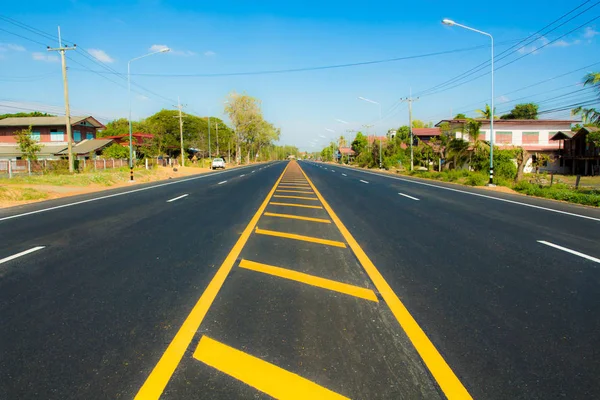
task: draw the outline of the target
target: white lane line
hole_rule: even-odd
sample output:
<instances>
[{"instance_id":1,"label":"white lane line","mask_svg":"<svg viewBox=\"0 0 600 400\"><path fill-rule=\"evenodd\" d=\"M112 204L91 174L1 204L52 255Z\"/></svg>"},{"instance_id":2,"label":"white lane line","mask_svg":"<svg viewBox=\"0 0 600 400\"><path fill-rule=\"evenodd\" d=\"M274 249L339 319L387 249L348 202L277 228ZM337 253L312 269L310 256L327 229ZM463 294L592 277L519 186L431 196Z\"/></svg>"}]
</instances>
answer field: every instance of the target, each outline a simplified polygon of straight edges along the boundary
<instances>
[{"instance_id":1,"label":"white lane line","mask_svg":"<svg viewBox=\"0 0 600 400\"><path fill-rule=\"evenodd\" d=\"M214 172L195 177L178 180L173 182L169 182L123 192L93 198L47 208L0 218L1 221L27 216L68 207L106 199L130 194L153 189L165 186L172 185L205 178L225 173L232 172L230 171L222 171L218 172ZM242 169L249 168L249 166L237 168Z\"/></svg>"},{"instance_id":2,"label":"white lane line","mask_svg":"<svg viewBox=\"0 0 600 400\"><path fill-rule=\"evenodd\" d=\"M217 184L219 185L223 184L227 182L227 180L223 181L222 181Z\"/></svg>"},{"instance_id":3,"label":"white lane line","mask_svg":"<svg viewBox=\"0 0 600 400\"><path fill-rule=\"evenodd\" d=\"M175 198L168 200L166 201L168 202L172 202L183 198L188 196L190 194L186 194L179 196Z\"/></svg>"},{"instance_id":4,"label":"white lane line","mask_svg":"<svg viewBox=\"0 0 600 400\"><path fill-rule=\"evenodd\" d=\"M403 193L397 193L400 195L414 200L418 201L421 200L417 198Z\"/></svg>"},{"instance_id":5,"label":"white lane line","mask_svg":"<svg viewBox=\"0 0 600 400\"><path fill-rule=\"evenodd\" d=\"M346 174L342 173L343 176L348 176Z\"/></svg>"},{"instance_id":6,"label":"white lane line","mask_svg":"<svg viewBox=\"0 0 600 400\"><path fill-rule=\"evenodd\" d=\"M332 169L331 171L334 172L336 171Z\"/></svg>"},{"instance_id":7,"label":"white lane line","mask_svg":"<svg viewBox=\"0 0 600 400\"><path fill-rule=\"evenodd\" d=\"M241 176L240 174L240 177L244 177L245 175L246 174L242 174Z\"/></svg>"},{"instance_id":8,"label":"white lane line","mask_svg":"<svg viewBox=\"0 0 600 400\"><path fill-rule=\"evenodd\" d=\"M370 182L364 180L360 180L360 182L367 184Z\"/></svg>"},{"instance_id":9,"label":"white lane line","mask_svg":"<svg viewBox=\"0 0 600 400\"><path fill-rule=\"evenodd\" d=\"M256 171L254 170L252 171L250 172L253 173Z\"/></svg>"},{"instance_id":10,"label":"white lane line","mask_svg":"<svg viewBox=\"0 0 600 400\"><path fill-rule=\"evenodd\" d=\"M17 258L34 252L42 249L46 247L44 246L37 246L22 252L13 255L2 259L0 259L0 264L13 260Z\"/></svg>"},{"instance_id":11,"label":"white lane line","mask_svg":"<svg viewBox=\"0 0 600 400\"><path fill-rule=\"evenodd\" d=\"M484 198L495 200L518 205L529 207L546 211L582 218L600 222L600 218L591 217L586 215L578 214L566 211L558 210L536 205L502 198L495 197L478 193L441 186L418 181L406 179L369 172L356 169L357 172L374 175L385 178L392 179L415 184L427 186L450 191L461 193ZM356 170L348 167L344 167L349 169Z\"/></svg>"},{"instance_id":12,"label":"white lane line","mask_svg":"<svg viewBox=\"0 0 600 400\"><path fill-rule=\"evenodd\" d=\"M570 253L589 260L593 261L597 263L600 263L600 259L598 258L593 257L580 252L563 247L546 241L540 240L537 241L537 242L557 249Z\"/></svg>"}]
</instances>

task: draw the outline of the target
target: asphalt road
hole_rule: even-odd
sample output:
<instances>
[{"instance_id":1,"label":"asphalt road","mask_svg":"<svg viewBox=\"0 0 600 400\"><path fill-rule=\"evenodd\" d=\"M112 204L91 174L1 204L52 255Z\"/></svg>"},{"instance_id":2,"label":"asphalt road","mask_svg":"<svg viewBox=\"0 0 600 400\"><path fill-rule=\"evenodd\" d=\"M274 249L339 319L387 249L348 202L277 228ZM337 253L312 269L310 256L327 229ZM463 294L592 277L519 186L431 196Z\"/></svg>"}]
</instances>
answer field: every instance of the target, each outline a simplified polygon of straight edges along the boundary
<instances>
[{"instance_id":1,"label":"asphalt road","mask_svg":"<svg viewBox=\"0 0 600 400\"><path fill-rule=\"evenodd\" d=\"M1 399L190 398L315 398L394 399L439 398L518 399L600 399L600 333L600 211L589 208L410 179L399 179L342 167L307 162L295 163L279 162L201 176L0 210L0 395Z\"/></svg>"}]
</instances>

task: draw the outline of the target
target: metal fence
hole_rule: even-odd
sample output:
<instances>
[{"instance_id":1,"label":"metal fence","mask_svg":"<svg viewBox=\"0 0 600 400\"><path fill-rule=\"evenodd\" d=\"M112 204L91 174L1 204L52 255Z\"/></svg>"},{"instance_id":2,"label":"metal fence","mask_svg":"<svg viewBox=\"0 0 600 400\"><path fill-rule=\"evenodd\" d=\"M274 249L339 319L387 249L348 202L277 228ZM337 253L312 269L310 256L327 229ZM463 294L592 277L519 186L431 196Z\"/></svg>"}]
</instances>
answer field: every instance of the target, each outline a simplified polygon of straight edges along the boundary
<instances>
[{"instance_id":1,"label":"metal fence","mask_svg":"<svg viewBox=\"0 0 600 400\"><path fill-rule=\"evenodd\" d=\"M20 175L42 175L46 173L53 173L64 171L68 171L68 160L40 160L36 161L22 160L0 160L0 177L6 177L11 178ZM75 160L75 169L81 172L86 171L99 171L109 169L124 167L128 165L128 159L102 159L84 160Z\"/></svg>"}]
</instances>

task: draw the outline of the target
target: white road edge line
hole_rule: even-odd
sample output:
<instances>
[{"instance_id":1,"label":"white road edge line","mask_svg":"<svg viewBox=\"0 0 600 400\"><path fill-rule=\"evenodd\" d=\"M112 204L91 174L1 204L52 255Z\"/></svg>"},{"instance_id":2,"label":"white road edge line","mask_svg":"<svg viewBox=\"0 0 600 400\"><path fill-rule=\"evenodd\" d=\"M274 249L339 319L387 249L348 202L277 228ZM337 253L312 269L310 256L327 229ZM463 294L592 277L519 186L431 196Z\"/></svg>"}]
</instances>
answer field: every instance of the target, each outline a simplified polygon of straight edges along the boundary
<instances>
[{"instance_id":1,"label":"white road edge line","mask_svg":"<svg viewBox=\"0 0 600 400\"><path fill-rule=\"evenodd\" d=\"M20 257L34 252L42 249L46 247L44 246L37 246L32 248L13 255L2 259L0 259L0 264L13 260Z\"/></svg>"},{"instance_id":2,"label":"white road edge line","mask_svg":"<svg viewBox=\"0 0 600 400\"><path fill-rule=\"evenodd\" d=\"M417 181L379 174L375 173L347 167L343 167L345 168L368 174L390 179L398 180L404 182L427 186L450 191L461 193L484 198L505 202L538 209L552 212L567 215L591 220L600 222L600 218L591 217L566 211L558 210L532 204L525 203L513 200L505 199L491 196L478 193L470 192L463 190L440 186L423 182Z\"/></svg>"},{"instance_id":3,"label":"white road edge line","mask_svg":"<svg viewBox=\"0 0 600 400\"><path fill-rule=\"evenodd\" d=\"M403 193L397 193L400 195L414 200L418 201L421 200L417 198Z\"/></svg>"},{"instance_id":4,"label":"white road edge line","mask_svg":"<svg viewBox=\"0 0 600 400\"><path fill-rule=\"evenodd\" d=\"M593 261L597 263L600 263L600 259L598 258L593 257L580 252L573 250L545 241L541 240L537 240L537 242L557 249L570 253L589 260Z\"/></svg>"},{"instance_id":5,"label":"white road edge line","mask_svg":"<svg viewBox=\"0 0 600 400\"><path fill-rule=\"evenodd\" d=\"M346 174L342 173L343 176L348 176Z\"/></svg>"},{"instance_id":6,"label":"white road edge line","mask_svg":"<svg viewBox=\"0 0 600 400\"><path fill-rule=\"evenodd\" d=\"M370 182L364 180L360 180L360 182L367 184Z\"/></svg>"},{"instance_id":7,"label":"white road edge line","mask_svg":"<svg viewBox=\"0 0 600 400\"><path fill-rule=\"evenodd\" d=\"M217 184L219 185L223 184L227 182L227 180L223 181L222 181Z\"/></svg>"},{"instance_id":8,"label":"white road edge line","mask_svg":"<svg viewBox=\"0 0 600 400\"><path fill-rule=\"evenodd\" d=\"M207 174L195 177L178 180L174 182L169 182L156 185L113 194L75 202L33 211L20 214L17 214L1 218L0 221L12 219L59 209L77 205L101 200L105 199L129 194L153 189L165 186L177 184L194 180L201 179L225 173L232 171L222 171ZM245 166L237 169L250 168L250 166Z\"/></svg>"},{"instance_id":9,"label":"white road edge line","mask_svg":"<svg viewBox=\"0 0 600 400\"><path fill-rule=\"evenodd\" d=\"M188 196L190 194L185 194L180 196L179 196L175 198L168 200L167 199L167 203L170 202L172 202L183 198Z\"/></svg>"}]
</instances>

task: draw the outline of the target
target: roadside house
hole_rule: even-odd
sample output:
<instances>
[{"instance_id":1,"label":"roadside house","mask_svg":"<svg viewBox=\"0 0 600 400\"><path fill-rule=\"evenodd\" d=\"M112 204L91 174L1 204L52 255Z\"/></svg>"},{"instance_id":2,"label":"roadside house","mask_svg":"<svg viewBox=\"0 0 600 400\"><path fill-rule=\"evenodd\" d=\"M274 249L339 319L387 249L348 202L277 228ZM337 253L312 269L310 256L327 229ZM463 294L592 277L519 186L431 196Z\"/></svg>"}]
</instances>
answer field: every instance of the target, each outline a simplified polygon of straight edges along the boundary
<instances>
[{"instance_id":1,"label":"roadside house","mask_svg":"<svg viewBox=\"0 0 600 400\"><path fill-rule=\"evenodd\" d=\"M417 138L421 141L425 143L429 143L432 139L440 136L441 134L441 129L439 127L435 127L431 128L412 128L413 136Z\"/></svg>"},{"instance_id":2,"label":"roadside house","mask_svg":"<svg viewBox=\"0 0 600 400\"><path fill-rule=\"evenodd\" d=\"M547 164L541 167L540 171L563 173L568 172L560 162L559 157L560 143L549 139L560 131L570 131L572 124L578 122L571 120L503 120L499 119L494 121L494 145L502 149L521 147L531 154L525 165L524 172L533 172L532 161L539 154L547 154L552 159ZM471 139L463 132L466 119L446 119L437 123L436 128L445 122L449 123L456 138ZM490 121L486 119L477 119L481 124L479 140L490 141Z\"/></svg>"},{"instance_id":3,"label":"roadside house","mask_svg":"<svg viewBox=\"0 0 600 400\"><path fill-rule=\"evenodd\" d=\"M564 169L566 173L581 175L596 175L600 174L600 148L591 143L587 143L587 135L592 132L598 132L600 129L596 127L582 127L576 133L569 130L558 132L549 139L558 143L559 147L558 154L560 167Z\"/></svg>"},{"instance_id":4,"label":"roadside house","mask_svg":"<svg viewBox=\"0 0 600 400\"><path fill-rule=\"evenodd\" d=\"M338 153L341 157L347 161L353 161L355 156L355 153L353 149L349 147L339 147L338 149Z\"/></svg>"},{"instance_id":5,"label":"roadside house","mask_svg":"<svg viewBox=\"0 0 600 400\"><path fill-rule=\"evenodd\" d=\"M6 159L13 158L18 158L22 155L16 140L16 133L23 129L32 128L32 138L36 140L42 145L42 149L38 155L38 159L56 159L61 157L55 155L66 148L68 144L66 134L66 128L65 117L11 117L0 120L0 158ZM91 116L82 116L80 117L71 117L72 138L74 146L86 140L92 140L96 138L97 130L105 126Z\"/></svg>"}]
</instances>

